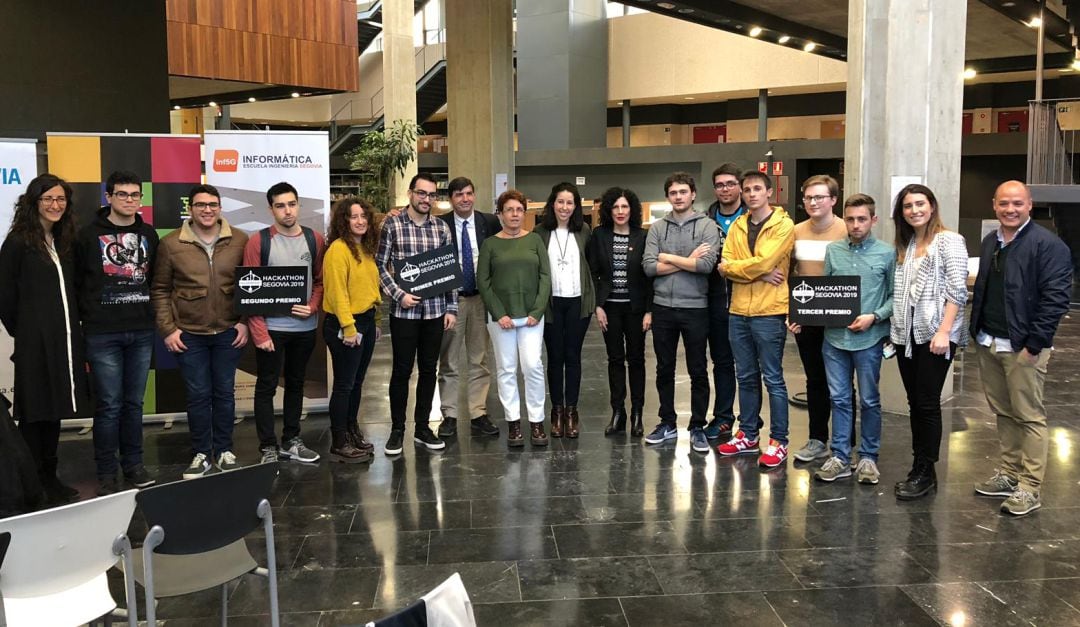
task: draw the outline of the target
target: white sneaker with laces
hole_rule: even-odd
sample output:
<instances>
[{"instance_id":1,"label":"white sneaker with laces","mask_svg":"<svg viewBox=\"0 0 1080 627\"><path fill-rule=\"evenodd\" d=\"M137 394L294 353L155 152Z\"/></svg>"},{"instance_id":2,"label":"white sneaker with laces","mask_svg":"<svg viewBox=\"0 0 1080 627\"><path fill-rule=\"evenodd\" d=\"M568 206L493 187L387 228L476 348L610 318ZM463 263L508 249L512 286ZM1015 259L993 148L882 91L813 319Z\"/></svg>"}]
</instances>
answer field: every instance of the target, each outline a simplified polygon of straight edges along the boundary
<instances>
[{"instance_id":1,"label":"white sneaker with laces","mask_svg":"<svg viewBox=\"0 0 1080 627\"><path fill-rule=\"evenodd\" d=\"M211 466L209 462L206 454L201 453L197 453L194 457L190 465L183 471L182 478L186 480L199 478L206 474L210 470Z\"/></svg>"}]
</instances>

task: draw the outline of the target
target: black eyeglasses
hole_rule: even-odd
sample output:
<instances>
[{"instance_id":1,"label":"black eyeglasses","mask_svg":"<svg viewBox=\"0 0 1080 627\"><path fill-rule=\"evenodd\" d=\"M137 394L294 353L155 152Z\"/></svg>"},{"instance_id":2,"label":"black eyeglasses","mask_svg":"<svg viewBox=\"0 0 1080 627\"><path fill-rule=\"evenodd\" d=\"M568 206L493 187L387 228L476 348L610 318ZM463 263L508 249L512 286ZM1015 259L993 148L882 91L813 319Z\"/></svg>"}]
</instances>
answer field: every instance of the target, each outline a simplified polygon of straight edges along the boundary
<instances>
[{"instance_id":1,"label":"black eyeglasses","mask_svg":"<svg viewBox=\"0 0 1080 627\"><path fill-rule=\"evenodd\" d=\"M739 185L737 181L729 181L725 182L719 182L714 184L714 189L728 189L735 188Z\"/></svg>"},{"instance_id":2,"label":"black eyeglasses","mask_svg":"<svg viewBox=\"0 0 1080 627\"><path fill-rule=\"evenodd\" d=\"M140 200L144 195L140 192L134 192L130 193L123 191L117 191L110 195L120 200L128 200L129 198L136 201Z\"/></svg>"},{"instance_id":3,"label":"black eyeglasses","mask_svg":"<svg viewBox=\"0 0 1080 627\"><path fill-rule=\"evenodd\" d=\"M804 196L803 199L804 203L808 204L812 203L819 204L832 197L828 195L815 195L813 196Z\"/></svg>"},{"instance_id":4,"label":"black eyeglasses","mask_svg":"<svg viewBox=\"0 0 1080 627\"><path fill-rule=\"evenodd\" d=\"M192 204L193 208L197 210L201 210L209 208L212 209L216 209L220 208L220 203L216 202L196 202Z\"/></svg>"},{"instance_id":5,"label":"black eyeglasses","mask_svg":"<svg viewBox=\"0 0 1080 627\"><path fill-rule=\"evenodd\" d=\"M432 199L436 199L438 192L436 191L431 192L427 192L420 190L411 190L419 199L423 200Z\"/></svg>"}]
</instances>

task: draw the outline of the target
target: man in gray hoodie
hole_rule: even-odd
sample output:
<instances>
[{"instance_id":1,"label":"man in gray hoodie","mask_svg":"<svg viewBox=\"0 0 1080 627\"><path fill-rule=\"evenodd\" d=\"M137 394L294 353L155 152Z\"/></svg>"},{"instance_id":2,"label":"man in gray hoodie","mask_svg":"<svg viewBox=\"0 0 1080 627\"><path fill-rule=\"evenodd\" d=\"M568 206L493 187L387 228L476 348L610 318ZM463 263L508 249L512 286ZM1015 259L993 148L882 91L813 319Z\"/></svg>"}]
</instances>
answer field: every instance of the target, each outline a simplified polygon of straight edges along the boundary
<instances>
[{"instance_id":1,"label":"man in gray hoodie","mask_svg":"<svg viewBox=\"0 0 1080 627\"><path fill-rule=\"evenodd\" d=\"M674 405L676 355L680 334L683 341L687 369L691 382L691 417L689 426L692 449L705 454L710 449L704 430L710 395L706 351L709 328L708 306L709 276L715 266L720 249L719 233L716 224L706 216L693 210L696 191L694 179L686 172L676 172L665 180L664 190L672 209L664 218L651 226L645 245L643 267L647 276L654 277L653 323L652 328L657 365L656 384L660 405L658 426L645 438L646 444L658 444L677 437L677 418Z\"/></svg>"}]
</instances>

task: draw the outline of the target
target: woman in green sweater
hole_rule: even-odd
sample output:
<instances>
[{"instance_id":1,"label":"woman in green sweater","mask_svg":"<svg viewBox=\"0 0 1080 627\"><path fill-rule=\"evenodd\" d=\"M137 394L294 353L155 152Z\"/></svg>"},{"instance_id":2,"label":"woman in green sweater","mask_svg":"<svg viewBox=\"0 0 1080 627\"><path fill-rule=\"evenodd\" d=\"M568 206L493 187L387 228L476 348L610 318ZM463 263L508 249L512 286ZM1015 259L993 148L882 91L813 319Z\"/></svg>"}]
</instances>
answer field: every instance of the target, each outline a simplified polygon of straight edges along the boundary
<instances>
[{"instance_id":1,"label":"woman in green sweater","mask_svg":"<svg viewBox=\"0 0 1080 627\"><path fill-rule=\"evenodd\" d=\"M517 385L517 370L520 363L524 378L527 413L531 428L531 440L534 445L547 445L548 439L544 430L545 381L542 357L545 312L552 291L547 249L539 237L523 228L526 199L518 190L508 190L497 198L496 210L502 224L502 231L492 237L486 238L481 246L476 275L479 292L490 317L488 328L496 361L498 393L508 425L508 446L523 447L524 441L521 427L519 391Z\"/></svg>"}]
</instances>

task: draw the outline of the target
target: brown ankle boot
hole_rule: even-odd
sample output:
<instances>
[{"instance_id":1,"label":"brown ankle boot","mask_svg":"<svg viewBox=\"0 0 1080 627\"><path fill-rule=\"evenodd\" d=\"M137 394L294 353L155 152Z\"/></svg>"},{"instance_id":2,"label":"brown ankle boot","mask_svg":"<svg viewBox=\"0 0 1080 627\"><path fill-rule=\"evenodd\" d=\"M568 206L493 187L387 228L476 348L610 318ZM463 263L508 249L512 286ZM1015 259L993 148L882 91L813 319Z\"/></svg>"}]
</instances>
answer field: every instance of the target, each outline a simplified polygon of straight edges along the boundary
<instances>
[{"instance_id":1,"label":"brown ankle boot","mask_svg":"<svg viewBox=\"0 0 1080 627\"><path fill-rule=\"evenodd\" d=\"M564 409L566 437L573 439L579 437L579 416L577 406L568 406Z\"/></svg>"},{"instance_id":2,"label":"brown ankle boot","mask_svg":"<svg viewBox=\"0 0 1080 627\"><path fill-rule=\"evenodd\" d=\"M516 420L514 421L508 421L508 435L507 442L509 447L522 447L524 444L524 440L521 429L521 420Z\"/></svg>"},{"instance_id":3,"label":"brown ankle boot","mask_svg":"<svg viewBox=\"0 0 1080 627\"><path fill-rule=\"evenodd\" d=\"M565 415L565 407L558 405L553 405L551 411L551 437L556 438L563 438L563 423Z\"/></svg>"},{"instance_id":4,"label":"brown ankle boot","mask_svg":"<svg viewBox=\"0 0 1080 627\"><path fill-rule=\"evenodd\" d=\"M531 441L534 446L547 446L549 441L547 436L544 431L544 422L536 422L534 423L530 423L531 429Z\"/></svg>"}]
</instances>

